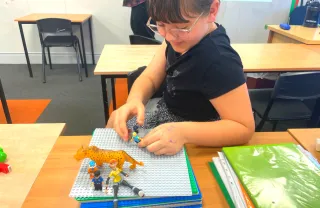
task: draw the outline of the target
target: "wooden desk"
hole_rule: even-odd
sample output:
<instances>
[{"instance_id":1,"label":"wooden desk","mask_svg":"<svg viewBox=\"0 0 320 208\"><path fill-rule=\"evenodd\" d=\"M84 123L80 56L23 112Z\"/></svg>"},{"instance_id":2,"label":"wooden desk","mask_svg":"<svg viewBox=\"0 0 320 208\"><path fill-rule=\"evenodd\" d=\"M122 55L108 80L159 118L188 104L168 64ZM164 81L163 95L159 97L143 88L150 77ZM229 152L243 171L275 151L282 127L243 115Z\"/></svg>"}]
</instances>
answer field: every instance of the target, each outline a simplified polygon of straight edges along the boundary
<instances>
[{"instance_id":1,"label":"wooden desk","mask_svg":"<svg viewBox=\"0 0 320 208\"><path fill-rule=\"evenodd\" d=\"M7 174L0 173L0 206L3 208L8 207L10 208L21 207L27 195L53 146L58 138L65 128L65 124L4 124L0 126L0 145L4 150L7 155L7 161L6 163L11 165L13 171Z\"/></svg>"},{"instance_id":2,"label":"wooden desk","mask_svg":"<svg viewBox=\"0 0 320 208\"><path fill-rule=\"evenodd\" d=\"M240 54L244 68L244 72L248 73L279 72L317 71L320 71L320 54L315 51L313 46L311 51L308 46L301 44L233 44L232 47ZM113 100L113 106L116 106L115 98L114 79L117 78L125 78L129 72L131 72L142 66L148 65L152 59L156 51L159 46L149 45L106 45L103 50L94 72L95 75L101 75L101 81L105 119L106 123L110 115L109 114L106 84L106 79L111 79L111 85Z\"/></svg>"},{"instance_id":3,"label":"wooden desk","mask_svg":"<svg viewBox=\"0 0 320 208\"><path fill-rule=\"evenodd\" d=\"M38 13L34 13L26 16L20 17L15 19L14 21L18 22L20 32L23 45L26 58L30 77L33 77L32 69L30 63L28 52L26 44L22 25L25 24L36 24L36 21L41 19L50 18L60 18L67 19L71 21L73 25L80 25L81 41L83 54L84 64L86 75L88 78L87 65L85 47L84 41L83 28L83 24L88 21L91 46L92 60L93 64L95 64L94 51L93 45L92 30L92 15L90 14L70 14ZM48 48L48 55L50 58L50 51Z\"/></svg>"},{"instance_id":4,"label":"wooden desk","mask_svg":"<svg viewBox=\"0 0 320 208\"><path fill-rule=\"evenodd\" d=\"M301 43L315 45L320 45L320 28L309 28L301 26L298 26L292 25L290 30L284 30L279 27L279 25L269 25L268 27L269 31L269 35L268 42L271 43Z\"/></svg>"},{"instance_id":5,"label":"wooden desk","mask_svg":"<svg viewBox=\"0 0 320 208\"><path fill-rule=\"evenodd\" d=\"M295 139L319 161L320 161L320 152L317 152L316 149L316 139L319 138L320 138L320 130L319 128L317 129L288 129L288 131L292 136Z\"/></svg>"},{"instance_id":6,"label":"wooden desk","mask_svg":"<svg viewBox=\"0 0 320 208\"><path fill-rule=\"evenodd\" d=\"M73 157L79 146L89 144L91 136L80 136L76 137L60 137L53 148L46 161L26 199L23 205L24 208L42 207L44 204L46 208L61 207L69 207L67 208L79 207L79 203L74 199L68 197L80 167L81 163L76 161ZM212 161L212 157L217 155L218 148L213 148L197 147L193 145L186 146L189 157L203 196L203 203L204 207L229 207L223 195L208 166L208 162ZM253 137L249 144L261 144L284 143L292 142L297 143L287 132L278 132L276 133L256 133ZM59 180L56 176L59 175Z\"/></svg>"}]
</instances>

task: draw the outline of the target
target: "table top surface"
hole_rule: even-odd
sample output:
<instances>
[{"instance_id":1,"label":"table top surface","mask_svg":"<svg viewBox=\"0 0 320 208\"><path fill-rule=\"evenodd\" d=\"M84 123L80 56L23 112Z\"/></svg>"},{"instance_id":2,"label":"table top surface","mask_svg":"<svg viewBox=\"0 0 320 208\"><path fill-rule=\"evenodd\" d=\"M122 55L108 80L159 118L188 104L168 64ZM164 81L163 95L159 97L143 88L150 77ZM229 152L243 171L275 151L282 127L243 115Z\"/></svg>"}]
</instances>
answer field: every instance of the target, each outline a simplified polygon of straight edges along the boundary
<instances>
[{"instance_id":1,"label":"table top surface","mask_svg":"<svg viewBox=\"0 0 320 208\"><path fill-rule=\"evenodd\" d=\"M91 136L73 136L69 137L59 137L41 170L22 207L35 207L36 204L45 204L46 208L55 207L66 207L70 208L75 207L79 207L79 203L74 199L68 196L78 173L81 163L76 161L73 156L81 145L88 145L91 139ZM212 161L212 157L217 156L217 152L221 150L220 148L198 147L191 145L187 145L187 151L196 177L203 195L203 203L204 207L229 207L223 195L208 166L208 162ZM287 132L278 132L276 133L256 133L248 144L250 145L263 144L288 143L288 142L297 143ZM59 175L59 180L57 180L57 175ZM47 191L49 187L51 191Z\"/></svg>"},{"instance_id":2,"label":"table top surface","mask_svg":"<svg viewBox=\"0 0 320 208\"><path fill-rule=\"evenodd\" d=\"M65 128L65 124L2 124L0 127L0 145L7 155L7 159L6 163L12 167L12 172L8 173L9 174L0 173L0 195L1 207L21 207L36 178L48 156L57 139L61 134Z\"/></svg>"},{"instance_id":3,"label":"table top surface","mask_svg":"<svg viewBox=\"0 0 320 208\"><path fill-rule=\"evenodd\" d=\"M294 138L295 139L319 161L320 161L320 152L317 152L316 149L316 139L319 138L320 138L320 130L319 128L317 129L288 129L288 131Z\"/></svg>"},{"instance_id":4,"label":"table top surface","mask_svg":"<svg viewBox=\"0 0 320 208\"><path fill-rule=\"evenodd\" d=\"M46 13L33 13L16 19L13 21L22 22L35 22L40 19L51 18L59 18L71 20L71 22L76 23L82 23L84 22L92 16L91 14L68 14Z\"/></svg>"},{"instance_id":5,"label":"table top surface","mask_svg":"<svg viewBox=\"0 0 320 208\"><path fill-rule=\"evenodd\" d=\"M290 30L285 30L281 29L279 25L270 25L269 24L268 29L272 31L283 35L306 44L320 44L320 28L310 28L302 26L292 25Z\"/></svg>"},{"instance_id":6,"label":"table top surface","mask_svg":"<svg viewBox=\"0 0 320 208\"><path fill-rule=\"evenodd\" d=\"M320 70L320 53L316 51L315 47L310 46L310 50L305 44L232 44L232 46L239 54L242 60L245 72L285 72L294 71L292 72L301 71L316 71ZM157 45L105 45L99 60L94 71L94 75L125 75L133 71L142 66L148 65L152 59L156 51L160 47Z\"/></svg>"}]
</instances>

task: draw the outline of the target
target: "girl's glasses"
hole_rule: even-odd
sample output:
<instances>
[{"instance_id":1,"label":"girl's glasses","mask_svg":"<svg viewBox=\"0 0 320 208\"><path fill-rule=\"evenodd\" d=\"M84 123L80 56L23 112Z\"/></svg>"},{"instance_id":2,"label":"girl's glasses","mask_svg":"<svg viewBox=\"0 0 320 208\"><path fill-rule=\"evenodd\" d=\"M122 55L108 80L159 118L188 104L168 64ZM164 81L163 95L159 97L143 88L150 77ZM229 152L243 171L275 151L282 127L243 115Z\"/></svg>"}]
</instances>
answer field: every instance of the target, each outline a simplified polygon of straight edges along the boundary
<instances>
[{"instance_id":1,"label":"girl's glasses","mask_svg":"<svg viewBox=\"0 0 320 208\"><path fill-rule=\"evenodd\" d=\"M203 11L197 18L191 26L190 28L186 29L184 29L172 28L167 31L165 27L161 25L162 26L152 24L150 23L151 21L151 16L149 19L147 23L147 25L153 32L157 33L162 36L163 36L168 32L176 38L180 38L182 39L188 37L188 35L192 30L203 14Z\"/></svg>"}]
</instances>

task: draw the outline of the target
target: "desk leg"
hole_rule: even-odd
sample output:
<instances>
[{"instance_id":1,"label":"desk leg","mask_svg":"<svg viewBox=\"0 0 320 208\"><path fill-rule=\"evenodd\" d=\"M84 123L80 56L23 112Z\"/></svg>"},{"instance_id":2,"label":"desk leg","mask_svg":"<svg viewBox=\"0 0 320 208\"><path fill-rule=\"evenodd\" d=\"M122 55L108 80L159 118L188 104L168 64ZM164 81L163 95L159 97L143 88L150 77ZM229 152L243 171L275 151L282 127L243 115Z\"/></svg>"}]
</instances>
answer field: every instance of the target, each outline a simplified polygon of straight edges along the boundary
<instances>
[{"instance_id":1,"label":"desk leg","mask_svg":"<svg viewBox=\"0 0 320 208\"><path fill-rule=\"evenodd\" d=\"M10 124L12 124L12 122L9 111L6 100L4 92L1 81L0 79L0 95L1 101L5 115L7 123Z\"/></svg>"},{"instance_id":2,"label":"desk leg","mask_svg":"<svg viewBox=\"0 0 320 208\"><path fill-rule=\"evenodd\" d=\"M84 41L83 29L83 25L81 24L80 24L81 40L83 51L83 55L85 70L86 77L88 77L88 72L87 68L86 55Z\"/></svg>"},{"instance_id":3,"label":"desk leg","mask_svg":"<svg viewBox=\"0 0 320 208\"><path fill-rule=\"evenodd\" d=\"M116 104L116 100L115 85L115 78L111 78L111 82L112 92L113 108L113 110L116 110L117 109Z\"/></svg>"},{"instance_id":4,"label":"desk leg","mask_svg":"<svg viewBox=\"0 0 320 208\"><path fill-rule=\"evenodd\" d=\"M108 77L101 75L101 79L102 95L104 111L105 123L106 124L107 124L109 117L109 108L108 99L106 83L106 78Z\"/></svg>"},{"instance_id":5,"label":"desk leg","mask_svg":"<svg viewBox=\"0 0 320 208\"><path fill-rule=\"evenodd\" d=\"M92 18L93 17L89 18L89 28L90 38L91 44L92 58L93 65L95 65L94 49L93 44L92 29Z\"/></svg>"},{"instance_id":6,"label":"desk leg","mask_svg":"<svg viewBox=\"0 0 320 208\"><path fill-rule=\"evenodd\" d=\"M30 77L33 77L33 74L30 62L27 48L26 44L23 30L22 23L19 22L18 25L19 23L19 28L20 32L23 45L26 58L29 72Z\"/></svg>"}]
</instances>

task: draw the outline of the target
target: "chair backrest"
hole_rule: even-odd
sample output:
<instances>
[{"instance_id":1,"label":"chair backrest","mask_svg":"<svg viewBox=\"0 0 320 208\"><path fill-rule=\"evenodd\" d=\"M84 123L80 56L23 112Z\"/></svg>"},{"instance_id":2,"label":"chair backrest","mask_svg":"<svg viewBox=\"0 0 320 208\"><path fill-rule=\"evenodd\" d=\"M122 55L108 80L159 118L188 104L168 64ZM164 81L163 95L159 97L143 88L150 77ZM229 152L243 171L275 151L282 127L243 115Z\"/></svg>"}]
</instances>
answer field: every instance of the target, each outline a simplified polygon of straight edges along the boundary
<instances>
[{"instance_id":1,"label":"chair backrest","mask_svg":"<svg viewBox=\"0 0 320 208\"><path fill-rule=\"evenodd\" d=\"M301 99L299 100L315 99L320 98L320 72L303 72L301 73L287 73L281 74L279 78L276 82L273 93L272 98L275 99L279 98L280 99Z\"/></svg>"},{"instance_id":2,"label":"chair backrest","mask_svg":"<svg viewBox=\"0 0 320 208\"><path fill-rule=\"evenodd\" d=\"M130 43L132 45L159 45L163 44L159 41L155 39L148 38L143 36L135 35L129 35Z\"/></svg>"},{"instance_id":3,"label":"chair backrest","mask_svg":"<svg viewBox=\"0 0 320 208\"><path fill-rule=\"evenodd\" d=\"M290 15L290 17L289 24L292 25L303 25L307 9L307 6L299 6L294 9Z\"/></svg>"},{"instance_id":4,"label":"chair backrest","mask_svg":"<svg viewBox=\"0 0 320 208\"><path fill-rule=\"evenodd\" d=\"M64 34L68 34L72 35L72 25L70 20L57 18L48 18L44 19L41 19L37 21L37 23L38 29L40 34L45 34L45 33L58 35L60 33Z\"/></svg>"}]
</instances>

